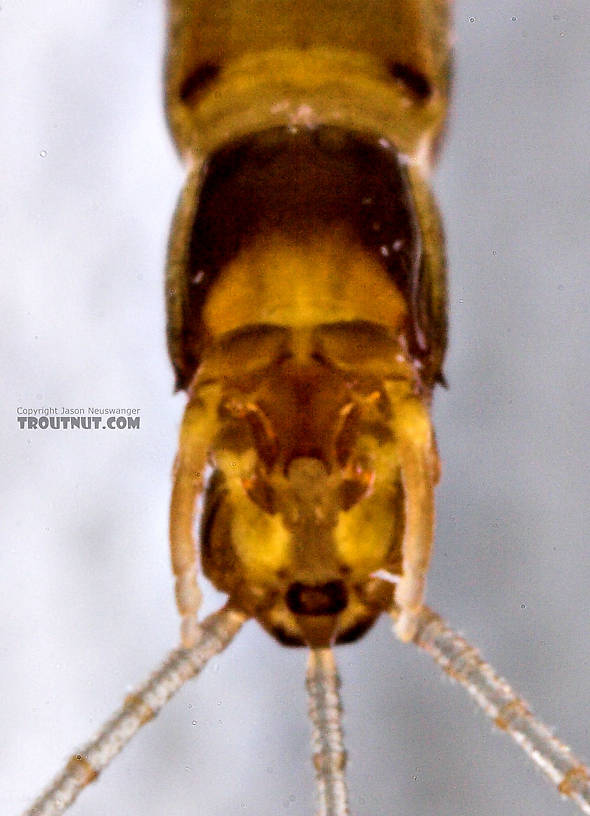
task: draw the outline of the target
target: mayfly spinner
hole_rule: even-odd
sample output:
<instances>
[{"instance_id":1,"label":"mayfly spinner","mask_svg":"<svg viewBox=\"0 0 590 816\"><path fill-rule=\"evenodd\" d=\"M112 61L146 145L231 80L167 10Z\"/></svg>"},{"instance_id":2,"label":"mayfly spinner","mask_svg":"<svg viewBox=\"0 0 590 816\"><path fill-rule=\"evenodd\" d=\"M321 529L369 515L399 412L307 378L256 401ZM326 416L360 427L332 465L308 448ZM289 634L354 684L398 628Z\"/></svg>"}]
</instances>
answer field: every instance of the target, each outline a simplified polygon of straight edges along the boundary
<instances>
[{"instance_id":1,"label":"mayfly spinner","mask_svg":"<svg viewBox=\"0 0 590 816\"><path fill-rule=\"evenodd\" d=\"M425 583L434 535L434 491L441 470L429 411L435 386L442 381L446 338L446 291L443 235L428 180L439 149L447 110L450 70L448 0L340 0L328 3L234 0L230 3L170 0L166 78L167 111L173 138L190 171L173 221L166 282L169 348L178 387L188 394L174 471L170 518L170 544L183 643L88 745L75 754L51 788L27 811L28 816L60 814L136 732L189 677L226 646L245 620L253 617L282 644L310 647L308 685L320 814L348 814L337 675L330 647L358 639L383 612L391 615L400 640L416 642L465 687L495 723L512 735L562 792L590 814L590 785L586 769L471 648L424 605ZM201 622L197 564L199 555L204 574L228 597L224 609ZM194 534L196 506L204 494L198 546Z\"/></svg>"},{"instance_id":2,"label":"mayfly spinner","mask_svg":"<svg viewBox=\"0 0 590 816\"><path fill-rule=\"evenodd\" d=\"M444 258L437 212L426 183L445 118L449 69L447 2L345 3L312 13L313 4L293 3L286 17L282 4L239 2L232 6L230 25L216 3L172 3L166 86L169 119L176 142L191 169L173 225L168 271L169 346L179 385L189 393L174 476L170 531L172 559L185 645L191 645L199 602L193 534L194 510L208 460L215 468L207 486L200 547L204 573L228 596L231 607L256 618L283 643L321 647L356 638L396 601L399 634L408 641L415 633L434 532L434 488L440 468L428 408L435 383L441 379L446 337Z\"/></svg>"}]
</instances>

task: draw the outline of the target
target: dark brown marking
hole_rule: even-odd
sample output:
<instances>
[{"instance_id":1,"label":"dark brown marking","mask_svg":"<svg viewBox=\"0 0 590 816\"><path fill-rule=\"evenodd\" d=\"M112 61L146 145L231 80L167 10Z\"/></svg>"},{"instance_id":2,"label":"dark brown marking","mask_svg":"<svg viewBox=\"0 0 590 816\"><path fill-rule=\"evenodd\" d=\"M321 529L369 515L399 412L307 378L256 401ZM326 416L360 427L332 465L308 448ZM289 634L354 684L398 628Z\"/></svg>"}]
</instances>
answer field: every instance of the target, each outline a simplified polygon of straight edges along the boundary
<instances>
[{"instance_id":1,"label":"dark brown marking","mask_svg":"<svg viewBox=\"0 0 590 816\"><path fill-rule=\"evenodd\" d=\"M312 615L317 616L338 614L345 609L348 603L348 595L346 587L343 581L338 580L319 585L309 585L298 582L292 583L286 594L286 603L289 610L298 615Z\"/></svg>"},{"instance_id":2,"label":"dark brown marking","mask_svg":"<svg viewBox=\"0 0 590 816\"><path fill-rule=\"evenodd\" d=\"M406 64L390 60L387 64L387 69L390 76L403 84L414 98L421 102L425 102L432 95L432 87L430 82L426 76L412 67Z\"/></svg>"},{"instance_id":3,"label":"dark brown marking","mask_svg":"<svg viewBox=\"0 0 590 816\"><path fill-rule=\"evenodd\" d=\"M559 793L566 796L573 797L576 792L576 788L580 785L586 785L590 781L587 769L582 765L578 765L567 772L558 787Z\"/></svg>"},{"instance_id":4,"label":"dark brown marking","mask_svg":"<svg viewBox=\"0 0 590 816\"><path fill-rule=\"evenodd\" d=\"M98 771L92 766L86 757L81 754L76 754L69 759L66 770L69 775L74 778L79 787L84 787L96 779L98 775Z\"/></svg>"},{"instance_id":5,"label":"dark brown marking","mask_svg":"<svg viewBox=\"0 0 590 816\"><path fill-rule=\"evenodd\" d=\"M207 61L202 63L190 74L186 78L181 85L179 92L180 100L185 104L193 102L197 96L201 95L207 88L219 75L221 68L218 63L211 61Z\"/></svg>"}]
</instances>

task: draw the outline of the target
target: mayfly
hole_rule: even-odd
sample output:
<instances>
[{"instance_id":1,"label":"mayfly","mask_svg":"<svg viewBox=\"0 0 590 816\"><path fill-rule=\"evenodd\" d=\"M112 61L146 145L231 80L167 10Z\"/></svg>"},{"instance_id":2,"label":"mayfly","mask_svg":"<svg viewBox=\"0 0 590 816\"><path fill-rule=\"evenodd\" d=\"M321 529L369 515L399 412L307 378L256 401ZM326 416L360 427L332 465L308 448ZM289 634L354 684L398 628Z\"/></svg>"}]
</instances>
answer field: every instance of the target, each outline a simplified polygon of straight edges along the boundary
<instances>
[{"instance_id":1,"label":"mayfly","mask_svg":"<svg viewBox=\"0 0 590 816\"><path fill-rule=\"evenodd\" d=\"M198 604L192 547L192 515L207 453L217 469L208 484L203 522L202 561L207 575L229 595L234 609L259 619L283 643L306 643L320 653L333 642L355 639L391 605L398 614L398 630L404 640L420 635L422 589L432 539L432 488L437 474L437 457L427 411L434 382L440 379L445 339L443 267L435 210L424 182L443 123L446 102L447 43L443 4L405 4L397 41L386 28L387 52L378 50L375 20L365 43L345 43L335 59L323 43L315 50L310 11L294 27L301 33L294 57L259 45L269 64L256 65L257 41L237 9L232 24L238 33L213 54L199 51L202 40L214 47L224 24L214 5L198 26L187 12L200 10L179 4L170 53L170 116L180 149L193 165L172 238L168 285L170 344L180 386L190 393L177 468L171 522L178 597L185 647L201 635L193 623ZM303 90L287 105L276 90L292 72ZM70 783L94 776L84 752L72 763ZM328 39L345 23L341 15L332 30L321 14L314 19L318 34ZM146 719L154 708L146 700L131 699L127 710ZM321 105L332 102L325 86L342 85L332 116ZM271 7L257 10L247 3L247 18L269 20ZM584 785L583 775L576 764L563 787ZM371 111L371 91L385 94L382 108ZM355 108L355 83L363 85L363 102ZM272 77L263 93L257 85L258 77ZM283 17L270 28L274 46ZM344 45L368 59L351 60ZM245 94L243 111L231 94ZM267 90L277 101L266 105Z\"/></svg>"}]
</instances>

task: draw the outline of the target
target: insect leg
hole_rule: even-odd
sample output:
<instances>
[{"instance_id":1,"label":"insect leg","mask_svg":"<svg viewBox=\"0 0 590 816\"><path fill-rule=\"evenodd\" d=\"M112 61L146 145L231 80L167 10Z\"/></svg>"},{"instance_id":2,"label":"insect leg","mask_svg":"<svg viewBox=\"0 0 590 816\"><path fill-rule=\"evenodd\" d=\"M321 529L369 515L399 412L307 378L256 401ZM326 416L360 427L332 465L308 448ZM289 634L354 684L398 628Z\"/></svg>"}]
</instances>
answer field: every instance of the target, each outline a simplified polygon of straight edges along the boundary
<instances>
[{"instance_id":1,"label":"insect leg","mask_svg":"<svg viewBox=\"0 0 590 816\"><path fill-rule=\"evenodd\" d=\"M393 422L397 445L404 496L404 531L402 543L402 576L396 587L395 601L400 612L395 629L397 635L404 642L410 641L416 632L416 618L423 605L426 574L429 564L434 532L435 509L434 504L434 487L438 479L439 463L431 421L426 407L418 397L412 395L404 398L393 398L394 414ZM394 384L388 390L395 389Z\"/></svg>"},{"instance_id":2,"label":"insect leg","mask_svg":"<svg viewBox=\"0 0 590 816\"><path fill-rule=\"evenodd\" d=\"M190 396L182 421L178 451L174 467L169 529L172 568L176 579L175 586L176 605L182 618L181 636L184 647L190 647L194 641L197 630L197 614L201 601L201 593L197 583L197 550L193 533L196 503L203 487L203 474L214 433L218 424L217 411L221 390L217 383L202 387Z\"/></svg>"},{"instance_id":3,"label":"insect leg","mask_svg":"<svg viewBox=\"0 0 590 816\"><path fill-rule=\"evenodd\" d=\"M449 627L447 623L427 607L423 607L416 619L414 642L433 658L440 668L463 687L482 710L500 729L508 733L519 746L557 788L560 795L570 797L582 812L590 815L590 769L582 763L569 747L556 737L551 729L533 715L525 699L519 696L503 678L499 676L474 647ZM394 620L397 613L393 611Z\"/></svg>"},{"instance_id":4,"label":"insect leg","mask_svg":"<svg viewBox=\"0 0 590 816\"><path fill-rule=\"evenodd\" d=\"M225 649L239 630L245 619L245 615L226 606L203 621L193 647L189 650L179 647L169 654L165 660L135 692L127 697L124 703L101 728L96 736L73 755L62 770L22 816L61 816L73 803L84 788L98 777L101 772L124 747L140 728L152 719L184 684L201 671L210 659Z\"/></svg>"}]
</instances>

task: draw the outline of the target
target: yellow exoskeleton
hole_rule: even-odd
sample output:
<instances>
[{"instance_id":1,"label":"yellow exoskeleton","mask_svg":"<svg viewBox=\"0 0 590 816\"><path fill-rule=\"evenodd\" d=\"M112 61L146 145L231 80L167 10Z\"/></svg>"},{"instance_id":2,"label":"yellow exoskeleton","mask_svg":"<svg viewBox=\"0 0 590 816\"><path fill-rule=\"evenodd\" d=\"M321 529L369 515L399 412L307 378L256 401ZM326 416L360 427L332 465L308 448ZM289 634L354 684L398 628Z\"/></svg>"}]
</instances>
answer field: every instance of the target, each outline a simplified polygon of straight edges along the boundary
<instances>
[{"instance_id":1,"label":"yellow exoskeleton","mask_svg":"<svg viewBox=\"0 0 590 816\"><path fill-rule=\"evenodd\" d=\"M179 386L189 393L174 475L170 527L172 562L185 645L192 642L199 601L193 523L206 465L214 467L206 489L200 546L204 572L237 608L256 618L283 643L319 647L356 638L392 603L399 609L398 634L408 640L422 603L434 529L434 489L440 468L428 409L434 385L441 380L446 338L445 270L441 227L427 182L444 125L449 82L449 3L444 0L340 0L326 3L237 0L229 2L170 2L166 90L169 124L190 172L172 226L167 281L169 347Z\"/></svg>"}]
</instances>

